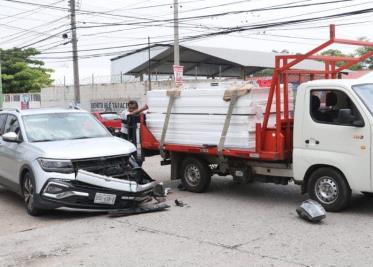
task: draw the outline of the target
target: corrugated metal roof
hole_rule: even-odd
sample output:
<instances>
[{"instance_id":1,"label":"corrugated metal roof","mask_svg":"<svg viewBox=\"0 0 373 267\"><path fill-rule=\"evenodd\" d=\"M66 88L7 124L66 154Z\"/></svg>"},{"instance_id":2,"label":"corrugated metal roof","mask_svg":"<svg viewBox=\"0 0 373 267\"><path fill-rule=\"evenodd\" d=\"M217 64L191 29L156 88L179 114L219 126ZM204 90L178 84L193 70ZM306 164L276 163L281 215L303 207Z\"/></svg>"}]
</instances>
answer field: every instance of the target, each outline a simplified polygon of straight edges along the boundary
<instances>
[{"instance_id":1,"label":"corrugated metal roof","mask_svg":"<svg viewBox=\"0 0 373 267\"><path fill-rule=\"evenodd\" d=\"M274 68L276 53L226 48L198 46L190 45L182 45L180 48L180 59L181 63L184 67L184 75L196 75L197 70L199 76L217 76L220 72L223 77L240 77L243 67L246 74L250 74L266 68ZM146 73L148 68L148 62L147 53L148 47L143 48L111 59L112 63L112 74L117 74L121 72L127 74L135 74ZM150 46L151 52L151 67L153 71L155 68L158 74L173 74L173 45L161 45L156 49L158 45ZM325 66L321 63L313 60L307 60L295 66L294 68L307 70L311 69L316 70L323 70Z\"/></svg>"}]
</instances>

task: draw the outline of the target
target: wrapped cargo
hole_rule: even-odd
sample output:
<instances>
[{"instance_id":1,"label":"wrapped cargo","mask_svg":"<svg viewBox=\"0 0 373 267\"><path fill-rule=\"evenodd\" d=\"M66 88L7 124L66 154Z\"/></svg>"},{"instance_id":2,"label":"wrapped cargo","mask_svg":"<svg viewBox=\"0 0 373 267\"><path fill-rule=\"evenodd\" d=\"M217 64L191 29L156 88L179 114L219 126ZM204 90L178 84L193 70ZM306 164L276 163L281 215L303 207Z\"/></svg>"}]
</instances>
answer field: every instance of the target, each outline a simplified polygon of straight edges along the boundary
<instances>
[{"instance_id":1,"label":"wrapped cargo","mask_svg":"<svg viewBox=\"0 0 373 267\"><path fill-rule=\"evenodd\" d=\"M176 99L172 108L165 143L170 144L196 145L200 146L205 145L213 146L218 145L222 132L229 105L229 101L222 99L227 91L227 87L193 89L181 90L180 94ZM224 147L229 148L234 148L251 149L255 147L255 124L262 121L268 97L269 88L252 88L244 95L240 96L234 106L228 132L225 141ZM157 140L160 141L162 131L166 114L169 97L168 90L156 90L148 92L147 101L149 107L149 111L147 115L147 126ZM269 122L270 127L275 125L275 105L273 105L273 113L270 117ZM289 91L290 100L294 95ZM292 104L290 108L292 111Z\"/></svg>"}]
</instances>

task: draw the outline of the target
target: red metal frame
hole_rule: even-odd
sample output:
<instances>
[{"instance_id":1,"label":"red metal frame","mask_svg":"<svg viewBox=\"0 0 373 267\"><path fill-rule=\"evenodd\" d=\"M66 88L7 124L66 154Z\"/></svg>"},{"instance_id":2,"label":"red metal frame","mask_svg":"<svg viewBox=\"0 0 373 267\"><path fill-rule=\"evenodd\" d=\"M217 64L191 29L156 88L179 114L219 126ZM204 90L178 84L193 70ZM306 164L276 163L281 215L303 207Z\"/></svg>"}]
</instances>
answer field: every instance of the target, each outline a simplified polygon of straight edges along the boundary
<instances>
[{"instance_id":1,"label":"red metal frame","mask_svg":"<svg viewBox=\"0 0 373 267\"><path fill-rule=\"evenodd\" d=\"M261 155L270 152L274 155L273 160L287 160L291 159L292 149L292 133L293 121L290 117L289 110L288 87L288 75L291 74L305 75L309 75L312 80L316 74L323 75L325 79L336 79L339 73L355 64L373 56L373 51L367 53L359 57L343 57L315 55L319 52L333 44L345 44L349 45L373 47L373 42L339 39L335 37L335 25L330 25L330 36L329 40L319 46L304 54L300 55L284 55L276 56L275 61L275 68L272 79L266 110L262 124L258 124L256 135L257 141L256 152ZM325 67L324 70L302 70L292 69L292 67L305 60L311 60L323 61ZM276 100L276 124L275 128L269 128L268 123L270 112L273 102L274 95ZM281 89L284 97L283 106L283 115L281 112L281 101L280 103ZM337 66L337 62L343 62L343 65ZM273 144L273 136L275 136L275 144ZM279 86L282 81L283 87Z\"/></svg>"},{"instance_id":2,"label":"red metal frame","mask_svg":"<svg viewBox=\"0 0 373 267\"><path fill-rule=\"evenodd\" d=\"M232 157L273 161L291 161L293 142L293 118L290 118L288 92L288 74L294 74L299 75L299 81L303 75L309 75L311 80L315 78L315 75L322 75L326 79L336 79L339 73L355 64L373 56L373 51L367 53L357 58L351 57L324 56L315 54L333 44L345 44L359 46L373 47L373 42L350 40L335 38L335 25L330 25L330 36L329 40L317 47L302 55L280 55L275 57L275 67L273 75L263 122L256 125L256 151L240 149L224 149L223 156ZM191 146L189 145L165 144L165 151L171 151L189 153L203 153L215 156L217 155L217 147ZM143 116L141 120L141 142L143 148L153 150L159 150L159 143L147 127ZM305 60L315 60L322 61L325 66L324 70L303 70L295 69L292 67ZM276 125L272 128L268 127L270 113L274 97L276 101ZM283 112L281 112L281 93L283 96ZM343 62L344 64L338 67L337 62Z\"/></svg>"}]
</instances>

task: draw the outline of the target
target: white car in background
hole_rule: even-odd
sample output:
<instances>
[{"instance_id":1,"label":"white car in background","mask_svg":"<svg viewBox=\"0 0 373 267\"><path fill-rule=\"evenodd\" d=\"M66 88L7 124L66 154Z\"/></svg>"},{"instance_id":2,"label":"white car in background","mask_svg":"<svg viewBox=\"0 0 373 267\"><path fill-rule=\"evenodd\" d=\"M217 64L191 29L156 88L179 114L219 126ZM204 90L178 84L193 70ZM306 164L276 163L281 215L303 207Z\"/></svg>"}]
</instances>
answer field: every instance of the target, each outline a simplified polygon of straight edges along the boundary
<instances>
[{"instance_id":1,"label":"white car in background","mask_svg":"<svg viewBox=\"0 0 373 267\"><path fill-rule=\"evenodd\" d=\"M28 110L0 110L0 184L21 195L24 199L27 212L32 215L39 215L43 210L64 207L86 209L116 209L129 207L148 200L155 195L154 190L159 184L148 176L138 165L132 154L136 152L135 146L128 141L112 136L104 126L100 123L89 113L81 110L67 109L32 109Z\"/></svg>"}]
</instances>

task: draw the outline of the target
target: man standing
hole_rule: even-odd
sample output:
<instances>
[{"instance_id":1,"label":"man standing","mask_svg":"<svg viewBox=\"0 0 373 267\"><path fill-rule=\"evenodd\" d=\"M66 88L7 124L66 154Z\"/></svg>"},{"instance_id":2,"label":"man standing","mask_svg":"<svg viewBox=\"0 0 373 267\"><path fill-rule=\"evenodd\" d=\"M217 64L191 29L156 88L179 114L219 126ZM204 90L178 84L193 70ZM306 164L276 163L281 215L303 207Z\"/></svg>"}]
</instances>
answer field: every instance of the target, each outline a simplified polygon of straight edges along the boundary
<instances>
[{"instance_id":1,"label":"man standing","mask_svg":"<svg viewBox=\"0 0 373 267\"><path fill-rule=\"evenodd\" d=\"M122 138L129 140L128 135L128 124L127 126L128 116L131 115L138 115L149 108L148 107L147 105L139 109L137 101L133 100L132 100L128 102L128 109L123 111L121 114L122 124L121 123L121 128Z\"/></svg>"}]
</instances>

